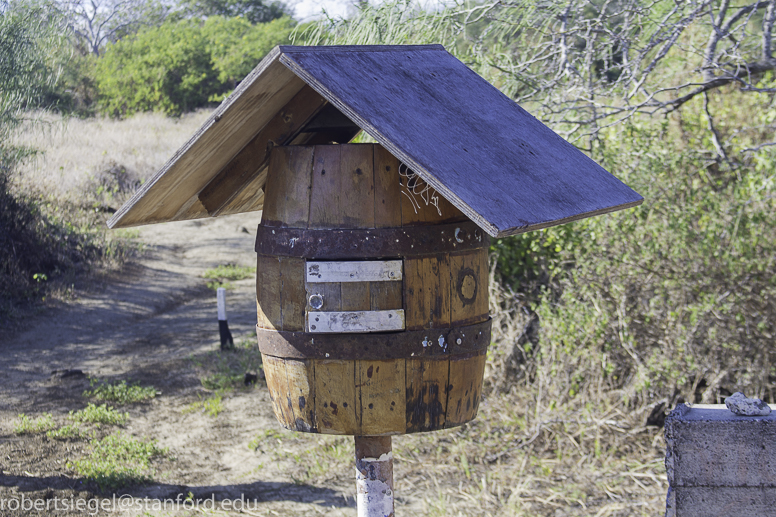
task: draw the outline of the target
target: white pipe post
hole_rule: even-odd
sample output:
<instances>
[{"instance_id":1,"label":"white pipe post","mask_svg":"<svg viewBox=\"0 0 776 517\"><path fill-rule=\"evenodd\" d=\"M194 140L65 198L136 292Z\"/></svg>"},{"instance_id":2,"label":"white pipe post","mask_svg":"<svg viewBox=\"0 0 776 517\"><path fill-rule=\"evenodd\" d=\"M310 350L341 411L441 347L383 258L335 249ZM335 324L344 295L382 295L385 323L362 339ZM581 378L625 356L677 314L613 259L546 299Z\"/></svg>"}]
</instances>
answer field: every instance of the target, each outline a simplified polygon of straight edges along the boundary
<instances>
[{"instance_id":1,"label":"white pipe post","mask_svg":"<svg viewBox=\"0 0 776 517\"><path fill-rule=\"evenodd\" d=\"M226 321L227 319L226 315L225 300L225 288L219 287L217 290L217 301L218 321Z\"/></svg>"},{"instance_id":2,"label":"white pipe post","mask_svg":"<svg viewBox=\"0 0 776 517\"><path fill-rule=\"evenodd\" d=\"M393 468L393 462L390 436L355 436L356 475L357 495L357 517L394 517Z\"/></svg>"},{"instance_id":3,"label":"white pipe post","mask_svg":"<svg viewBox=\"0 0 776 517\"><path fill-rule=\"evenodd\" d=\"M217 290L217 307L221 350L233 349L234 345L233 338L229 330L226 316L225 297L225 288L219 287Z\"/></svg>"}]
</instances>

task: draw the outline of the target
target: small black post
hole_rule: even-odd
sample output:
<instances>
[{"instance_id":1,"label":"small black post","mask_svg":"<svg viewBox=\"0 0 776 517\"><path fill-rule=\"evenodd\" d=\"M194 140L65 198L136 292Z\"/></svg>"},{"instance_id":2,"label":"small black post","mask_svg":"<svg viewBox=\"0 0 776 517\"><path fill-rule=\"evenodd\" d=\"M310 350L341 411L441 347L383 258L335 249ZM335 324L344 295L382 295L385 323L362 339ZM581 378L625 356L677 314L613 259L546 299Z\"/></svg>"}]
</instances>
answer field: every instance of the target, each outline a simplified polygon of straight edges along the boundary
<instances>
[{"instance_id":1,"label":"small black post","mask_svg":"<svg viewBox=\"0 0 776 517\"><path fill-rule=\"evenodd\" d=\"M218 316L220 339L220 346L221 350L229 350L234 349L234 345L233 338L229 329L226 316L225 301L225 288L219 287L217 290L217 298Z\"/></svg>"}]
</instances>

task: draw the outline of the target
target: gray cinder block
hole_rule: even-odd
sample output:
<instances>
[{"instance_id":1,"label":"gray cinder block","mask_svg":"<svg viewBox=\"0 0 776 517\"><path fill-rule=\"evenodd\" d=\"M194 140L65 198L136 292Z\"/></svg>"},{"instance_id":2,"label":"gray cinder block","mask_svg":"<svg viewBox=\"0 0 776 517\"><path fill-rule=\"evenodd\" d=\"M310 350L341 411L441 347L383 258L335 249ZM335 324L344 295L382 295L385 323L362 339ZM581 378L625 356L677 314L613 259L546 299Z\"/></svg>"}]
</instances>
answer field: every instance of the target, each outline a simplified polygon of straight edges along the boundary
<instances>
[{"instance_id":1,"label":"gray cinder block","mask_svg":"<svg viewBox=\"0 0 776 517\"><path fill-rule=\"evenodd\" d=\"M723 405L687 406L681 403L665 420L666 452L666 467L669 485L666 517L704 517L725 516L746 517L776 515L776 412L766 416L748 417L735 415Z\"/></svg>"}]
</instances>

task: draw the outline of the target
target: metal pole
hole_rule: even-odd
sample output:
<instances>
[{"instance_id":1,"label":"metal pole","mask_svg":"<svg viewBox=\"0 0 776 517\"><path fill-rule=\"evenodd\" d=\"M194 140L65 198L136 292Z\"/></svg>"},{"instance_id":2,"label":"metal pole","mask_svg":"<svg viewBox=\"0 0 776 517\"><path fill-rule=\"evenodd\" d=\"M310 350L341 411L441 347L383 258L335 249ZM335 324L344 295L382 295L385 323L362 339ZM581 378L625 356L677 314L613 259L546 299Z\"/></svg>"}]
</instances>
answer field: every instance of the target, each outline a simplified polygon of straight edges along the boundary
<instances>
[{"instance_id":1,"label":"metal pole","mask_svg":"<svg viewBox=\"0 0 776 517\"><path fill-rule=\"evenodd\" d=\"M393 462L390 436L355 436L356 477L357 487L357 505L358 517L394 517L393 470Z\"/></svg>"}]
</instances>

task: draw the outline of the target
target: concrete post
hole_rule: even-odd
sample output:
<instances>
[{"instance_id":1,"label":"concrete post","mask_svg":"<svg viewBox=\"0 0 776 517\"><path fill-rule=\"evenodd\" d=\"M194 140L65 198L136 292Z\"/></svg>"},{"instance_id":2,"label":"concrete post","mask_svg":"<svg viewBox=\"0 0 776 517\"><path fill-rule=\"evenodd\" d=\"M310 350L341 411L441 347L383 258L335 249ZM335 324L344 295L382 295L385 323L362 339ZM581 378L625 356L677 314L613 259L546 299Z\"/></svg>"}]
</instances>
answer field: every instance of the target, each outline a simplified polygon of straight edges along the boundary
<instances>
[{"instance_id":1,"label":"concrete post","mask_svg":"<svg viewBox=\"0 0 776 517\"><path fill-rule=\"evenodd\" d=\"M776 411L767 416L737 416L723 405L699 405L689 406L681 404L665 419L666 467L669 486L666 517L759 517L776 514Z\"/></svg>"}]
</instances>

